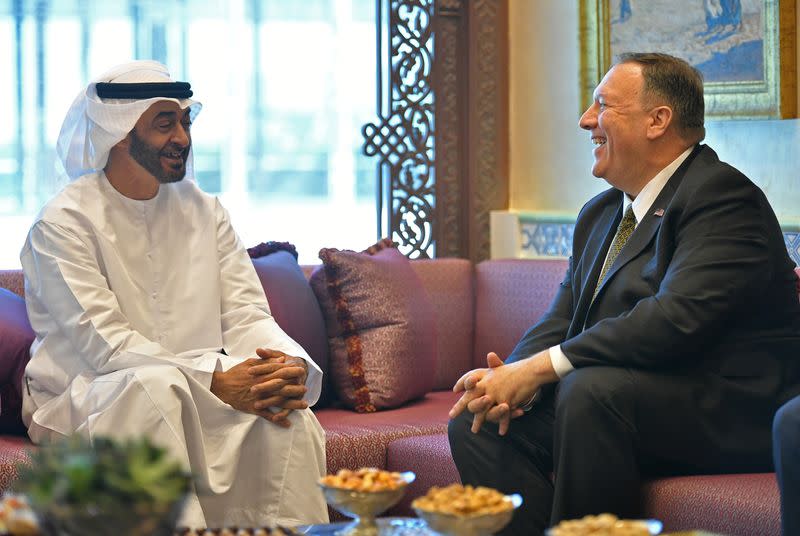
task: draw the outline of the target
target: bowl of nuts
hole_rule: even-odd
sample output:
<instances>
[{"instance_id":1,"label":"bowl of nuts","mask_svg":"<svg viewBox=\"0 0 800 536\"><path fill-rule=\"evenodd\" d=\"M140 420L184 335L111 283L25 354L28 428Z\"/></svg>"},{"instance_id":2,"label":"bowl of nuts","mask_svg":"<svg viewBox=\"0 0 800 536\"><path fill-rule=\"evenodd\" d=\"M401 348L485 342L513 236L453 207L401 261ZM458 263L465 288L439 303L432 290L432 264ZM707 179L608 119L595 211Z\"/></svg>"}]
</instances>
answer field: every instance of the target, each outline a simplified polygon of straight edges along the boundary
<instances>
[{"instance_id":1,"label":"bowl of nuts","mask_svg":"<svg viewBox=\"0 0 800 536\"><path fill-rule=\"evenodd\" d=\"M375 517L400 501L408 485L416 479L413 472L393 472L372 468L363 468L356 470L341 469L336 475L328 475L320 479L319 483L328 505L355 520L336 535L349 536L375 536L378 532Z\"/></svg>"},{"instance_id":2,"label":"bowl of nuts","mask_svg":"<svg viewBox=\"0 0 800 536\"><path fill-rule=\"evenodd\" d=\"M434 486L425 495L414 500L412 506L418 516L426 522L429 528L438 533L449 536L486 536L496 533L509 523L515 510L523 503L520 494L505 495L494 489L481 486L475 487L468 485L453 484L442 488Z\"/></svg>"},{"instance_id":3,"label":"bowl of nuts","mask_svg":"<svg viewBox=\"0 0 800 536\"><path fill-rule=\"evenodd\" d=\"M648 536L660 534L663 524L657 520L636 520L620 519L609 512L597 515L587 515L580 519L566 520L560 522L546 532L546 536Z\"/></svg>"}]
</instances>

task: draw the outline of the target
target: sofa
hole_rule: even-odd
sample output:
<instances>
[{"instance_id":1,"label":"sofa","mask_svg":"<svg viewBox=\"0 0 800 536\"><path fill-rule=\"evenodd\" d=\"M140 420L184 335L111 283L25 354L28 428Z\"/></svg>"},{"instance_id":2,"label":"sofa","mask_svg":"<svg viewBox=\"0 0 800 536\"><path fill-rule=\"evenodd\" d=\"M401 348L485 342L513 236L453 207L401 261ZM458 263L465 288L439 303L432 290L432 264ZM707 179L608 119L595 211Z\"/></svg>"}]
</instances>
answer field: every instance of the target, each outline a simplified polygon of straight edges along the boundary
<instances>
[{"instance_id":1,"label":"sofa","mask_svg":"<svg viewBox=\"0 0 800 536\"><path fill-rule=\"evenodd\" d=\"M410 501L433 485L445 485L459 480L451 458L446 432L448 410L457 398L450 388L456 378L469 369L483 365L488 350L507 355L520 336L546 310L566 267L566 261L561 259L514 260L490 260L474 265L462 258L410 261L432 307L436 332L436 367L426 385L433 385L429 392L396 408L372 412L357 412L337 402L337 393L328 384L325 407L315 408L315 413L327 434L327 472L364 466L415 472L417 477L402 502L388 513L395 515L411 515ZM641 517L662 519L666 531L698 529L721 534L778 536L780 532L780 508L778 491L774 473L762 474L705 475L650 479L643 483L641 493ZM22 431L5 428L5 434L0 435L0 489L8 488L16 476L16 465L27 460L32 446ZM20 271L0 271L0 285L21 296L24 292ZM301 331L326 329L318 323L299 324L295 323L293 336L300 341L307 334ZM270 298L273 313L280 324L285 313L277 314L281 307ZM307 279L316 267L302 266ZM0 413L10 409L4 403Z\"/></svg>"}]
</instances>

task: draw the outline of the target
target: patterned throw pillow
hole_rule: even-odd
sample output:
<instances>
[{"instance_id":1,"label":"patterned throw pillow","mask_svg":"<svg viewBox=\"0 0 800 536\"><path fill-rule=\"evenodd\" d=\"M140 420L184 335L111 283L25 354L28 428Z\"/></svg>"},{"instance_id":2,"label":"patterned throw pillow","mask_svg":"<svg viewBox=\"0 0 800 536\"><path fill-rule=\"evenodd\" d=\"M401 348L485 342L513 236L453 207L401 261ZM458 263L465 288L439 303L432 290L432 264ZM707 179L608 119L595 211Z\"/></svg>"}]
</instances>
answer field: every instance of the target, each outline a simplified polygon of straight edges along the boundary
<instances>
[{"instance_id":1,"label":"patterned throw pillow","mask_svg":"<svg viewBox=\"0 0 800 536\"><path fill-rule=\"evenodd\" d=\"M35 336L29 323L24 300L19 296L5 289L0 289L0 434L25 434L25 428L21 420L22 397L22 381L25 367L30 359L29 350Z\"/></svg>"},{"instance_id":2,"label":"patterned throw pillow","mask_svg":"<svg viewBox=\"0 0 800 536\"><path fill-rule=\"evenodd\" d=\"M322 248L319 255L324 264L311 275L311 285L322 308L329 339L331 379L339 397L343 403L359 412L367 412L396 407L409 400L423 396L432 389L435 377L436 353L436 325L433 308L419 278L406 257L399 252L387 238L363 252Z\"/></svg>"},{"instance_id":3,"label":"patterned throw pillow","mask_svg":"<svg viewBox=\"0 0 800 536\"><path fill-rule=\"evenodd\" d=\"M322 312L315 296L306 278L297 262L297 253L294 245L284 242L267 242L248 249L257 274L265 291L272 315L280 327L293 339L302 346L323 372L323 386L319 401L315 404L316 408L324 407L329 401L328 363L329 357L328 344Z\"/></svg>"}]
</instances>

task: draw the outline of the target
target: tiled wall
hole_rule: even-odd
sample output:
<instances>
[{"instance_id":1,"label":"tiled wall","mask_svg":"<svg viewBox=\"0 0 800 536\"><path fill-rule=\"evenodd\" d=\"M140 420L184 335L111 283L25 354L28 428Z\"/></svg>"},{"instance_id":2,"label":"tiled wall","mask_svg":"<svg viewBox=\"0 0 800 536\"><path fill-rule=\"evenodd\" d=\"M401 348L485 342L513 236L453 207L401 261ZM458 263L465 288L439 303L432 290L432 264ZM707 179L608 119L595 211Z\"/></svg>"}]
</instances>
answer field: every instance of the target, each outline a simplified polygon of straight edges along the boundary
<instances>
[{"instance_id":1,"label":"tiled wall","mask_svg":"<svg viewBox=\"0 0 800 536\"><path fill-rule=\"evenodd\" d=\"M541 257L546 256L565 257L569 256L574 228L574 222L566 220L562 221L555 221L551 219L543 220L538 219L534 216L520 214L519 219L519 226L521 234L520 243L521 247L520 256L526 258ZM783 229L784 240L790 256L799 267L800 265L800 227L793 227Z\"/></svg>"}]
</instances>

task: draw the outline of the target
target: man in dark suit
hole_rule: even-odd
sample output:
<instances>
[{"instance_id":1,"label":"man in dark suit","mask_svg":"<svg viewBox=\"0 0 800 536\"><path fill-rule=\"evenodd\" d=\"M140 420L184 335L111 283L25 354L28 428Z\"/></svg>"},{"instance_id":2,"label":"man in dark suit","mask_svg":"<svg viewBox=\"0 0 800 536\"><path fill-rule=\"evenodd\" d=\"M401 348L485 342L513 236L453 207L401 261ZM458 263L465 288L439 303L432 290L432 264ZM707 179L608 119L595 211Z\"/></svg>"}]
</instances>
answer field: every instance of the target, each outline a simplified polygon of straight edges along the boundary
<instances>
[{"instance_id":1,"label":"man in dark suit","mask_svg":"<svg viewBox=\"0 0 800 536\"><path fill-rule=\"evenodd\" d=\"M705 137L702 77L698 71L680 59L662 54L626 54L610 69L595 91L594 102L579 120L595 146L592 173L613 187L590 200L577 217L569 268L548 313L524 335L504 364L495 353L487 357L488 367L467 372L453 389L465 393L452 409L449 430L452 453L464 483L522 493L524 502L505 534L537 534L560 520L607 512L626 517L639 516L639 485L642 475L770 470L771 466L770 424L777 407L800 391L800 309L795 288L796 279L777 220L762 191L737 170L719 160L713 150L699 143Z\"/></svg>"}]
</instances>

